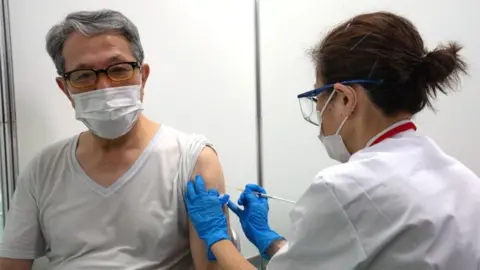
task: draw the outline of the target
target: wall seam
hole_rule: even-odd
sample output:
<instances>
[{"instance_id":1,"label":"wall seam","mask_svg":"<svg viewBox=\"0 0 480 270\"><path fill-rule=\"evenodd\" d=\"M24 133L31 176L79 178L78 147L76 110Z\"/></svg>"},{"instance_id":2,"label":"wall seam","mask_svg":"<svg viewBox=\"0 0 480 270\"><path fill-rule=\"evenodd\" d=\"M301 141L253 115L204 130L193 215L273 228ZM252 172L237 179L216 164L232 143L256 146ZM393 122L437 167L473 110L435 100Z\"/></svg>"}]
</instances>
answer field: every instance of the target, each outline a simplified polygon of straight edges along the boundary
<instances>
[{"instance_id":1,"label":"wall seam","mask_svg":"<svg viewBox=\"0 0 480 270\"><path fill-rule=\"evenodd\" d=\"M18 173L18 154L17 131L13 72L13 62L11 40L11 32L10 23L9 4L9 0L1 0L1 38L2 42L1 47L1 73L2 127L2 162L2 180L1 178L3 209L3 223L5 220L5 214L8 210L10 205L10 201L13 195L16 185L16 181Z\"/></svg>"},{"instance_id":2,"label":"wall seam","mask_svg":"<svg viewBox=\"0 0 480 270\"><path fill-rule=\"evenodd\" d=\"M255 109L256 115L256 135L257 169L257 181L258 185L263 186L264 184L263 173L263 125L262 106L261 83L261 72L260 45L259 6L259 0L254 0L254 23L255 57L255 89L256 105Z\"/></svg>"}]
</instances>

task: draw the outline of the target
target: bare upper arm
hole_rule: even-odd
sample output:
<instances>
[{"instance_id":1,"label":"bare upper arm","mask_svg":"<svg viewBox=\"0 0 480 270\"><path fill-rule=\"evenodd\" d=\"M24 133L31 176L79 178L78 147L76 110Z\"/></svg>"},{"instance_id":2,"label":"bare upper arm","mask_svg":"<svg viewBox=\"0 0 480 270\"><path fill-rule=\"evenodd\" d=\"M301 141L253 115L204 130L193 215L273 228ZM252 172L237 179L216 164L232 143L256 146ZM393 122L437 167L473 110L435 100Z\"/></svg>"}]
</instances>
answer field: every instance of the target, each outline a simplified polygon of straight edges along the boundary
<instances>
[{"instance_id":1,"label":"bare upper arm","mask_svg":"<svg viewBox=\"0 0 480 270\"><path fill-rule=\"evenodd\" d=\"M0 270L31 270L33 264L33 260L10 259L7 258L0 258Z\"/></svg>"},{"instance_id":2,"label":"bare upper arm","mask_svg":"<svg viewBox=\"0 0 480 270\"><path fill-rule=\"evenodd\" d=\"M190 178L194 179L196 175L201 174L207 187L208 188L215 188L221 193L225 192L225 183L224 179L223 172L219 159L216 152L210 147L206 145L201 152L198 158L194 169Z\"/></svg>"},{"instance_id":3,"label":"bare upper arm","mask_svg":"<svg viewBox=\"0 0 480 270\"><path fill-rule=\"evenodd\" d=\"M225 193L225 184L222 167L216 153L212 148L207 146L202 151L198 159L191 177L192 180L197 175L201 175L208 189L209 188L216 188L220 194ZM195 269L199 270L212 269L217 269L217 265L214 263L209 263L207 257L207 251L204 243L198 236L191 222L189 222L190 245L193 259L195 265ZM229 223L228 214L228 210L225 206L225 213L227 217L227 223Z\"/></svg>"}]
</instances>

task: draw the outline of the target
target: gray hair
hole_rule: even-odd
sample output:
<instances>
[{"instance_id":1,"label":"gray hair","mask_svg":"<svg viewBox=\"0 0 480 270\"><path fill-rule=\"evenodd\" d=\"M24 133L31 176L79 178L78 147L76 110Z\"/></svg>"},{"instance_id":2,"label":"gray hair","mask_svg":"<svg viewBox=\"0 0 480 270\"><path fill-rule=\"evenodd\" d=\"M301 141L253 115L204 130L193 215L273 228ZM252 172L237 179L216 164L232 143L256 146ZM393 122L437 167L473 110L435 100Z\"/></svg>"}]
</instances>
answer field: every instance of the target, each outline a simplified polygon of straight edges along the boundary
<instances>
[{"instance_id":1,"label":"gray hair","mask_svg":"<svg viewBox=\"0 0 480 270\"><path fill-rule=\"evenodd\" d=\"M84 35L90 36L104 33L108 31L113 31L122 34L130 43L133 55L139 63L143 63L144 57L144 53L137 27L125 16L121 12L105 9L95 11L81 11L68 14L64 20L50 29L46 37L46 49L53 61L59 75L62 75L65 71L65 60L62 54L63 44L71 33L78 32Z\"/></svg>"}]
</instances>

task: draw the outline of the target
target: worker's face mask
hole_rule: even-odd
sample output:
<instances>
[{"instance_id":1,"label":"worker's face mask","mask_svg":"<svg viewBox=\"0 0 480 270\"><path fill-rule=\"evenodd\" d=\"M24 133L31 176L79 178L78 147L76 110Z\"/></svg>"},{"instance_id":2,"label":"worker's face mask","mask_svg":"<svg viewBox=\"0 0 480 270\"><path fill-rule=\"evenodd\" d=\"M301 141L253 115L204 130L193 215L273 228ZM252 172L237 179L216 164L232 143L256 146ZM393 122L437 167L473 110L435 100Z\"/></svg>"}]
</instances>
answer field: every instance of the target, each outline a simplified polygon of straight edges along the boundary
<instances>
[{"instance_id":1,"label":"worker's face mask","mask_svg":"<svg viewBox=\"0 0 480 270\"><path fill-rule=\"evenodd\" d=\"M341 130L349 116L348 114L341 123L334 134L326 136L323 133L322 123L323 115L325 111L327 106L333 97L336 92L333 90L326 102L321 111L317 111L317 115L320 129L320 133L318 137L323 144L330 158L338 161L344 163L348 161L351 155L347 149L343 140L340 134L339 134Z\"/></svg>"},{"instance_id":2,"label":"worker's face mask","mask_svg":"<svg viewBox=\"0 0 480 270\"><path fill-rule=\"evenodd\" d=\"M139 114L143 109L143 105L141 101L141 85L129 85L127 86L101 89L77 94L71 94L75 107L76 115L76 119L82 122L96 135L105 139L114 139L126 134L131 129L138 118Z\"/></svg>"}]
</instances>

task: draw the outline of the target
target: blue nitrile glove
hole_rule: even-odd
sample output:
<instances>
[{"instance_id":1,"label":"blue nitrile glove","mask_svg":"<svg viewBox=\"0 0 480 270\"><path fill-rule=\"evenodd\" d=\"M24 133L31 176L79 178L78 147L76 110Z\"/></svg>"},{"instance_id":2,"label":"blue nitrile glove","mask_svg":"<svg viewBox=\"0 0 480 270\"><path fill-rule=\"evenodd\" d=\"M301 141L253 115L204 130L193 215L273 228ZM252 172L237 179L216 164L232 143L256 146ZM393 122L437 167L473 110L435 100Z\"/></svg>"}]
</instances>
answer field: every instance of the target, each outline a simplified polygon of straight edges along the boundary
<instances>
[{"instance_id":1,"label":"blue nitrile glove","mask_svg":"<svg viewBox=\"0 0 480 270\"><path fill-rule=\"evenodd\" d=\"M267 194L266 192L262 187L252 184L248 184L238 200L238 205L243 205L244 209L241 209L231 201L228 202L229 208L239 217L242 228L246 236L258 249L264 258L270 259L266 252L274 240L285 239L271 229L268 223L268 215L269 207L267 198L255 194L254 192Z\"/></svg>"},{"instance_id":2,"label":"blue nitrile glove","mask_svg":"<svg viewBox=\"0 0 480 270\"><path fill-rule=\"evenodd\" d=\"M186 194L184 197L189 217L198 235L205 243L207 247L209 260L217 260L211 251L211 246L218 241L226 239L230 241L230 236L228 233L227 220L222 207L229 201L229 195L225 194L221 199L218 192L214 189L211 189L207 192L204 182L201 176L197 175L194 182L190 180L187 184L187 189Z\"/></svg>"}]
</instances>

